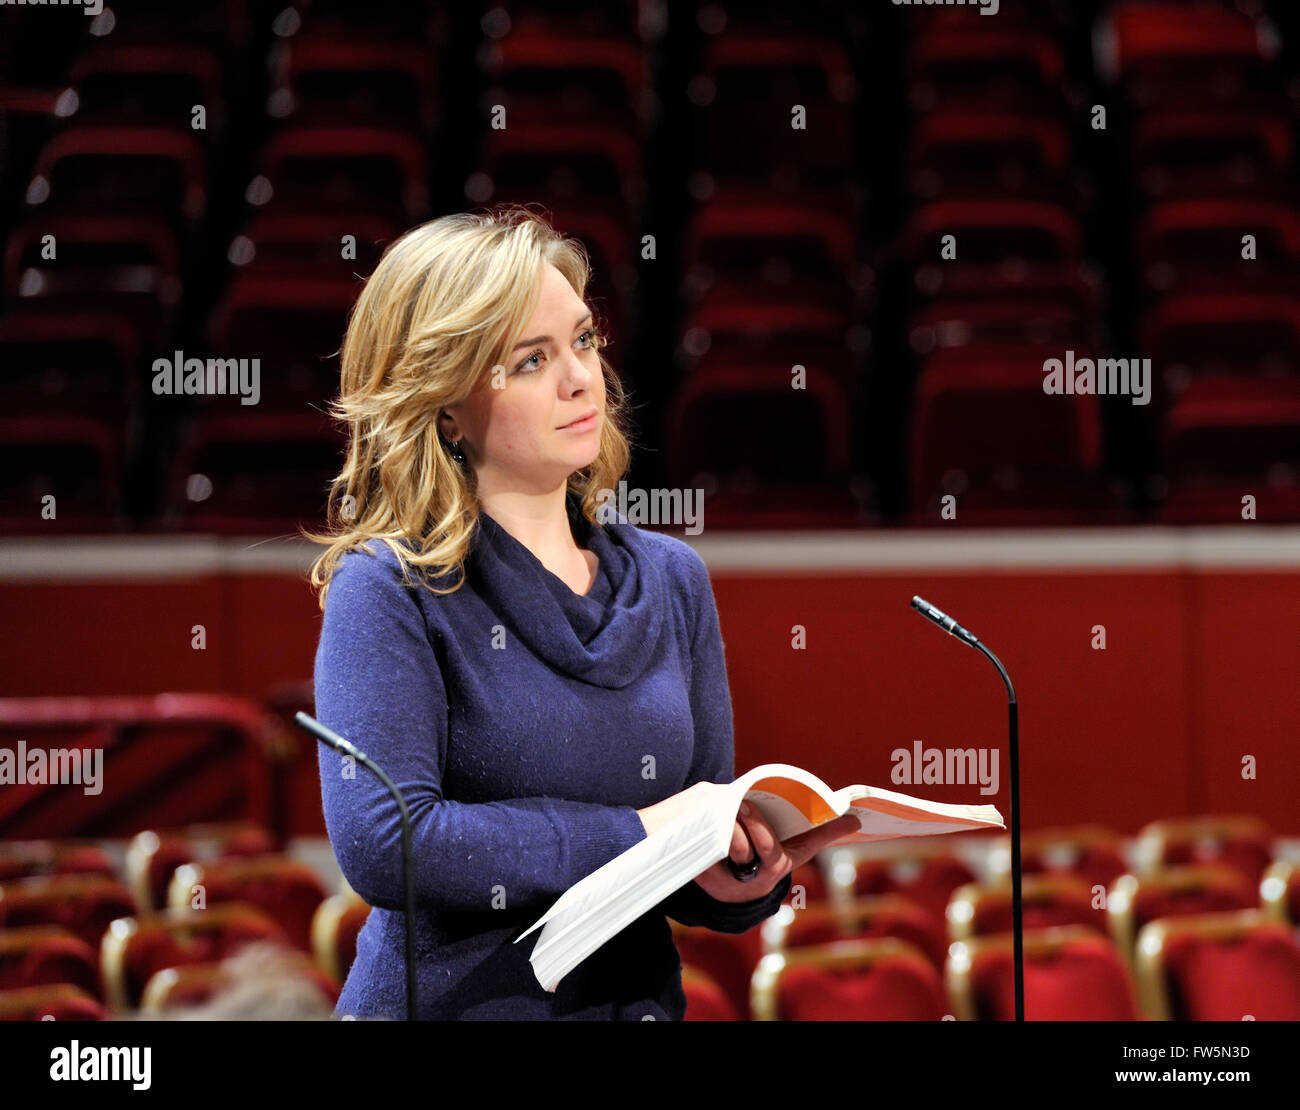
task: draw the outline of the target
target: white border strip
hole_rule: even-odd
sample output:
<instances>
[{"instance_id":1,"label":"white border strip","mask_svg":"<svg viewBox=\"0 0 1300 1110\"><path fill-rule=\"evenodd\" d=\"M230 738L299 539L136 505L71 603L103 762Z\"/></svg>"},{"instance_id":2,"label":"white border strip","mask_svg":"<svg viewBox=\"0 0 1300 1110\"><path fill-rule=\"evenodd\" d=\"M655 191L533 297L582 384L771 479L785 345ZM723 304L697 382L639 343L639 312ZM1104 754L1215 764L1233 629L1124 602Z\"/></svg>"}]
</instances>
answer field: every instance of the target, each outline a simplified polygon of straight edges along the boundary
<instances>
[{"instance_id":1,"label":"white border strip","mask_svg":"<svg viewBox=\"0 0 1300 1110\"><path fill-rule=\"evenodd\" d=\"M894 570L972 572L994 569L1034 571L1169 569L1185 567L1300 570L1300 527L1245 524L1210 528L1032 529L944 532L937 530L780 533L776 532L715 533L697 537L676 533L699 552L713 574L848 574ZM254 538L201 536L0 538L0 581L159 581L192 579L226 573L304 576L322 548L296 537Z\"/></svg>"},{"instance_id":2,"label":"white border strip","mask_svg":"<svg viewBox=\"0 0 1300 1110\"><path fill-rule=\"evenodd\" d=\"M695 540L686 536L712 570L730 572L805 571L818 574L889 570L931 570L976 571L991 569L1047 570L1206 567L1273 567L1292 569L1300 567L1300 527L1230 526L1215 528L1174 528L965 530L942 533L938 530L862 533L824 532L795 535L775 533L715 534Z\"/></svg>"}]
</instances>

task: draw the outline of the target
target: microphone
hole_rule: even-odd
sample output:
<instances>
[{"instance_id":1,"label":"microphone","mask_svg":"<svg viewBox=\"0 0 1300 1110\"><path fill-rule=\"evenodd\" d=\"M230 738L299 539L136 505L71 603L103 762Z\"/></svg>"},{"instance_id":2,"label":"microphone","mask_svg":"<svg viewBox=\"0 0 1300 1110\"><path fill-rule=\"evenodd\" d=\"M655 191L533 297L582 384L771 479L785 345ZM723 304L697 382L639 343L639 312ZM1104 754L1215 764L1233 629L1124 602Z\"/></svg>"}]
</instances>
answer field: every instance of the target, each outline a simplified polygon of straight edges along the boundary
<instances>
[{"instance_id":1,"label":"microphone","mask_svg":"<svg viewBox=\"0 0 1300 1110\"><path fill-rule=\"evenodd\" d=\"M408 1021L417 1021L414 939L415 918L411 869L411 835L409 813L406 801L400 791L382 769L353 744L301 710L294 716L295 723L322 743L351 757L374 773L386 787L399 806L402 828L402 862L404 891L406 1008Z\"/></svg>"},{"instance_id":2,"label":"microphone","mask_svg":"<svg viewBox=\"0 0 1300 1110\"><path fill-rule=\"evenodd\" d=\"M979 644L978 639L966 629L945 613L918 596L914 596L910 605L928 619L967 644L973 647Z\"/></svg>"},{"instance_id":3,"label":"microphone","mask_svg":"<svg viewBox=\"0 0 1300 1110\"><path fill-rule=\"evenodd\" d=\"M1008 694L1009 730L1010 793L1013 905L1013 944L1015 1020L1021 1023L1024 1019L1023 971L1023 938L1020 827L1018 725L1018 703L1009 675L997 657L969 631L944 612L918 596L914 596L910 605L928 619L966 644L978 650L994 664L1003 680Z\"/></svg>"}]
</instances>

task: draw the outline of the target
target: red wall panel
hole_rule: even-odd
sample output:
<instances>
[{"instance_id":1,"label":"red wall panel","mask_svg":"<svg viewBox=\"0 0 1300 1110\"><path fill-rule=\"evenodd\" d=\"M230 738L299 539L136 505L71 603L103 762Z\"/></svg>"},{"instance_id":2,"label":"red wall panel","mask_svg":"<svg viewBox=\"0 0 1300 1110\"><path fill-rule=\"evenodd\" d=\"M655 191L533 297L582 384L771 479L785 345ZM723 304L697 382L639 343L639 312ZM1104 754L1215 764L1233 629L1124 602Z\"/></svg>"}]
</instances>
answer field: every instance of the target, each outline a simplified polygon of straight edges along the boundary
<instances>
[{"instance_id":1,"label":"red wall panel","mask_svg":"<svg viewBox=\"0 0 1300 1110\"><path fill-rule=\"evenodd\" d=\"M1009 817L1005 690L992 664L909 609L916 592L957 617L995 651L1010 672L1020 700L1023 816L1026 828L1097 821L1129 834L1150 819L1196 812L1243 812L1261 815L1281 834L1300 833L1294 790L1300 775L1296 723L1300 716L1300 574L1185 569L1123 572L989 571L803 575L714 572L736 722L737 770L768 761L799 762L837 787L859 781L949 801L992 801ZM301 577L288 573L215 573L160 582L0 582L6 649L0 690L18 696L220 691L262 698L278 684L310 677L320 616L314 595ZM1000 791L986 799L977 787L895 784L890 753L916 741L927 747L998 748ZM207 627L207 651L190 648L193 625ZM1258 778L1241 779L1242 755L1257 756ZM1093 625L1106 627L1106 649L1092 648ZM791 648L794 626L806 629L806 649Z\"/></svg>"}]
</instances>

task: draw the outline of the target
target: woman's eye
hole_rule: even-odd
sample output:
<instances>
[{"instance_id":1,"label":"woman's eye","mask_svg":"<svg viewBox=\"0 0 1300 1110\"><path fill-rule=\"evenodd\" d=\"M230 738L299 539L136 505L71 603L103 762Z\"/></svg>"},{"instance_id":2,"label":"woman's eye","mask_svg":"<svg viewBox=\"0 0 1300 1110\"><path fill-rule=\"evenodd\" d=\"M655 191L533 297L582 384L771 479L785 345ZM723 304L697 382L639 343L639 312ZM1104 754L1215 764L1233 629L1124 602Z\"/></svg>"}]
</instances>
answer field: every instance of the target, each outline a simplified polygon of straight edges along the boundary
<instances>
[{"instance_id":1,"label":"woman's eye","mask_svg":"<svg viewBox=\"0 0 1300 1110\"><path fill-rule=\"evenodd\" d=\"M539 348L517 365L516 370L523 373L533 373L540 369L539 359L543 357L543 353ZM581 334L575 342L584 342L584 349L594 349L600 337L595 328L589 328Z\"/></svg>"}]
</instances>

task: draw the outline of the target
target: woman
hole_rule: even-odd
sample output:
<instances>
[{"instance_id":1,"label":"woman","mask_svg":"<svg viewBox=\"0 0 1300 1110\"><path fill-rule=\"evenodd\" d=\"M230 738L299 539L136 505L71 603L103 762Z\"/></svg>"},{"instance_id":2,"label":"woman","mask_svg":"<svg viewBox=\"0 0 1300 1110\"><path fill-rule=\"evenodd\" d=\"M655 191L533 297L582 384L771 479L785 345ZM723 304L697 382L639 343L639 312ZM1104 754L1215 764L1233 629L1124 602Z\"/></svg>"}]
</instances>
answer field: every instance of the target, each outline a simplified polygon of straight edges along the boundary
<instances>
[{"instance_id":1,"label":"woman","mask_svg":"<svg viewBox=\"0 0 1300 1110\"><path fill-rule=\"evenodd\" d=\"M315 668L316 716L372 756L403 792L410 808L417 917L418 1000L421 1018L681 1019L685 1008L678 958L666 918L727 932L742 932L774 913L790 888L789 872L844 832L836 822L781 846L760 816L741 816L733 833L731 860L758 864L753 880L739 881L723 860L624 929L548 993L537 983L528 960L534 941L512 942L565 890L734 777L732 716L717 613L703 561L681 540L596 517L602 490L615 490L629 460L619 380L599 352L601 338L584 297L590 270L583 251L525 208L508 207L487 215L457 214L415 228L389 247L355 306L341 352L341 392L334 411L349 427L350 448L330 494L332 534L311 537L329 545L311 572L325 612ZM372 908L338 1004L340 1015L401 1017L405 1010L399 810L379 781L323 747L319 755L325 820L344 877Z\"/></svg>"}]
</instances>

